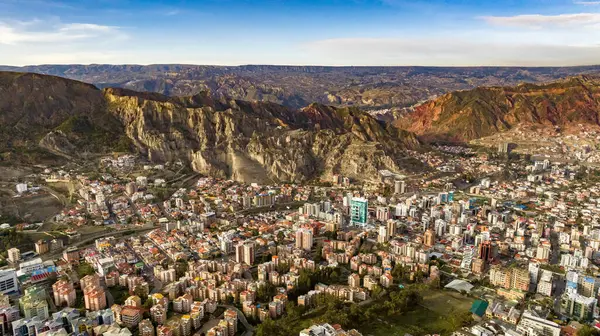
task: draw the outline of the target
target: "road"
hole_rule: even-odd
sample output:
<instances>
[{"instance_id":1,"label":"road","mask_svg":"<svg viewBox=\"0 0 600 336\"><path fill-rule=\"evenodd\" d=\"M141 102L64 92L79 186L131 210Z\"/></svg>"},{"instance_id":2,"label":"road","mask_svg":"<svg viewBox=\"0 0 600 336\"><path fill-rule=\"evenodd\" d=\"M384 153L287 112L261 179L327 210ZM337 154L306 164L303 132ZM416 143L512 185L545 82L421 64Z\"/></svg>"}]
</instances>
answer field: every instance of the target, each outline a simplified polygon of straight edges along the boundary
<instances>
[{"instance_id":1,"label":"road","mask_svg":"<svg viewBox=\"0 0 600 336\"><path fill-rule=\"evenodd\" d=\"M152 227L150 228L144 227L142 228L138 228L118 231L104 232L90 236L91 237L85 237L81 240L73 243L68 244L65 248L75 247L79 247L92 244L98 239L110 236L120 236L127 232L130 234L134 234L142 232L150 231L156 228ZM45 254L41 256L43 260L55 259L63 253L63 249L59 251Z\"/></svg>"},{"instance_id":2,"label":"road","mask_svg":"<svg viewBox=\"0 0 600 336\"><path fill-rule=\"evenodd\" d=\"M237 308L235 306L227 305L218 305L218 307L229 309L231 309L237 312L239 321L244 325L246 331L241 335L244 336L252 336L254 332L254 326L250 325L242 311L241 311Z\"/></svg>"}]
</instances>

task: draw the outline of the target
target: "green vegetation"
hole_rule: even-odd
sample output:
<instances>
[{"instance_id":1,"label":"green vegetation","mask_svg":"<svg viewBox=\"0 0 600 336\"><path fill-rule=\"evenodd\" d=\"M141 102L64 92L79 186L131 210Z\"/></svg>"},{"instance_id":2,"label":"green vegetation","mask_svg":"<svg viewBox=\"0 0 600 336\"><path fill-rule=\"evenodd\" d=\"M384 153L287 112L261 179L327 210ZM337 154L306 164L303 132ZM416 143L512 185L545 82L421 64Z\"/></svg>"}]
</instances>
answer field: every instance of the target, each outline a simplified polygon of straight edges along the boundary
<instances>
[{"instance_id":1,"label":"green vegetation","mask_svg":"<svg viewBox=\"0 0 600 336\"><path fill-rule=\"evenodd\" d=\"M317 297L310 312L306 312L307 307L299 307L291 302L286 306L286 316L276 321L268 320L258 326L256 331L257 335L281 336L294 335L313 324L318 323L326 323L339 324L348 329L357 328L364 328L376 319L389 316L406 314L416 308L423 298L419 295L420 287L412 285L403 290L397 290L386 293L369 305L361 306L357 304L348 304L330 295L321 295Z\"/></svg>"},{"instance_id":2,"label":"green vegetation","mask_svg":"<svg viewBox=\"0 0 600 336\"><path fill-rule=\"evenodd\" d=\"M109 128L113 125L101 125L107 127L102 127L99 125L105 122L109 123L113 120L105 120L98 122L94 122L88 116L80 115L76 115L68 118L55 129L66 135L72 143L78 147L84 147L92 150L101 151L109 148L119 152L128 152L131 147L131 142L125 135L115 136Z\"/></svg>"},{"instance_id":3,"label":"green vegetation","mask_svg":"<svg viewBox=\"0 0 600 336\"><path fill-rule=\"evenodd\" d=\"M429 290L423 285L408 285L405 289L401 290L393 288L383 292L381 296L370 303L363 305L345 303L332 296L327 295L319 296L312 307L300 307L290 302L286 307L286 314L283 318L274 321L269 319L260 324L256 331L258 336L263 335L275 336L294 335L314 324L327 323L339 324L346 329L357 329L364 334L377 336L400 335L407 333L418 335L437 333L448 335L462 327L472 323L472 318L469 310L472 300L455 293L437 290Z\"/></svg>"},{"instance_id":4,"label":"green vegetation","mask_svg":"<svg viewBox=\"0 0 600 336\"><path fill-rule=\"evenodd\" d=\"M88 275L92 275L95 274L95 271L92 265L86 262L80 263L77 267L76 271L80 279Z\"/></svg>"},{"instance_id":5,"label":"green vegetation","mask_svg":"<svg viewBox=\"0 0 600 336\"><path fill-rule=\"evenodd\" d=\"M129 291L127 287L117 286L115 286L108 289L111 294L113 298L115 303L119 304L123 304L128 297L130 296Z\"/></svg>"},{"instance_id":6,"label":"green vegetation","mask_svg":"<svg viewBox=\"0 0 600 336\"><path fill-rule=\"evenodd\" d=\"M11 248L15 248L16 247L22 250L27 250L33 248L33 240L28 236L20 232L15 229L8 229L0 231L0 250L5 251Z\"/></svg>"},{"instance_id":7,"label":"green vegetation","mask_svg":"<svg viewBox=\"0 0 600 336\"><path fill-rule=\"evenodd\" d=\"M588 325L584 325L581 329L578 330L576 335L579 336L600 336L600 332L599 330Z\"/></svg>"},{"instance_id":8,"label":"green vegetation","mask_svg":"<svg viewBox=\"0 0 600 336\"><path fill-rule=\"evenodd\" d=\"M558 265L544 264L540 264L540 268L546 270L550 271L555 273L564 274L566 273L564 269L560 266Z\"/></svg>"}]
</instances>

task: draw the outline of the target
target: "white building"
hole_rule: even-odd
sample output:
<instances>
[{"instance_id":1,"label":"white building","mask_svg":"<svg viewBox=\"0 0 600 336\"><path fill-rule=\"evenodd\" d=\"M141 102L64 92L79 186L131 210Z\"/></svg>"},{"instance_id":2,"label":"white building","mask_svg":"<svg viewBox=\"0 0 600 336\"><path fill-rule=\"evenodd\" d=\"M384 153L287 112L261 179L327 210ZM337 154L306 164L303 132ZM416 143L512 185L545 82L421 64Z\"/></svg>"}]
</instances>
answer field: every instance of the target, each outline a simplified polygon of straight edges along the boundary
<instances>
[{"instance_id":1,"label":"white building","mask_svg":"<svg viewBox=\"0 0 600 336\"><path fill-rule=\"evenodd\" d=\"M526 336L560 336L561 329L559 325L551 321L535 316L528 312L524 312L519 323L517 326L517 330L521 335Z\"/></svg>"},{"instance_id":2,"label":"white building","mask_svg":"<svg viewBox=\"0 0 600 336\"><path fill-rule=\"evenodd\" d=\"M4 294L12 293L18 291L18 283L15 269L6 269L4 270L0 270L0 292Z\"/></svg>"}]
</instances>

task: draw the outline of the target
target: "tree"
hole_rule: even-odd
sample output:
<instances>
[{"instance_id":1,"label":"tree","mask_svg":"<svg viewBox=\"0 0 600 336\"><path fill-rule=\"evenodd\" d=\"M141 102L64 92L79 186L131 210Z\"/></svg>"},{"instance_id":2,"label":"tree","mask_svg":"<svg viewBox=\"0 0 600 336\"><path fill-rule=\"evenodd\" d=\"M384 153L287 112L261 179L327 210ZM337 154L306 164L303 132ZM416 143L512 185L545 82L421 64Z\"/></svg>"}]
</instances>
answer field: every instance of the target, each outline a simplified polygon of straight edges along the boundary
<instances>
[{"instance_id":1,"label":"tree","mask_svg":"<svg viewBox=\"0 0 600 336\"><path fill-rule=\"evenodd\" d=\"M578 330L576 335L579 336L600 336L600 330L599 330L588 325L584 325L583 327Z\"/></svg>"},{"instance_id":2,"label":"tree","mask_svg":"<svg viewBox=\"0 0 600 336\"><path fill-rule=\"evenodd\" d=\"M175 267L177 278L179 278L183 277L188 270L188 264L185 260L179 259L178 259L175 264Z\"/></svg>"},{"instance_id":3,"label":"tree","mask_svg":"<svg viewBox=\"0 0 600 336\"><path fill-rule=\"evenodd\" d=\"M95 274L95 271L91 264L90 264L86 262L82 262L77 268L77 274L80 279L88 275L92 275Z\"/></svg>"}]
</instances>

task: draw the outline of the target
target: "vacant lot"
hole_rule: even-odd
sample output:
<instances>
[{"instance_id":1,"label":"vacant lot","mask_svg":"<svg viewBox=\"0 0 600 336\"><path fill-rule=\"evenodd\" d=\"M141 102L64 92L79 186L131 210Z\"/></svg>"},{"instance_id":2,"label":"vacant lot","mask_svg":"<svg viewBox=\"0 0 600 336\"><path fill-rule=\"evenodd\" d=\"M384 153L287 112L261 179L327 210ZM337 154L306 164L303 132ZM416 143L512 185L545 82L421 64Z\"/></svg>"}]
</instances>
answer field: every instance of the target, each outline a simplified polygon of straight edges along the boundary
<instances>
[{"instance_id":1,"label":"vacant lot","mask_svg":"<svg viewBox=\"0 0 600 336\"><path fill-rule=\"evenodd\" d=\"M389 318L379 319L360 330L365 336L403 336L407 333L416 336L430 334L434 334L449 335L460 327L460 322L456 317L462 313L467 312L474 300L453 292L433 290L423 293L423 305L408 313L394 316Z\"/></svg>"},{"instance_id":2,"label":"vacant lot","mask_svg":"<svg viewBox=\"0 0 600 336\"><path fill-rule=\"evenodd\" d=\"M27 222L33 223L43 221L59 212L63 207L59 201L51 195L46 193L42 193L37 195L29 195L15 198L6 194L0 199L1 209L1 214L5 216L11 216L22 219Z\"/></svg>"},{"instance_id":3,"label":"vacant lot","mask_svg":"<svg viewBox=\"0 0 600 336\"><path fill-rule=\"evenodd\" d=\"M440 290L438 291L430 291L423 294L423 306L439 314L449 314L462 311L468 311L474 301L474 299L466 297L457 292Z\"/></svg>"}]
</instances>

